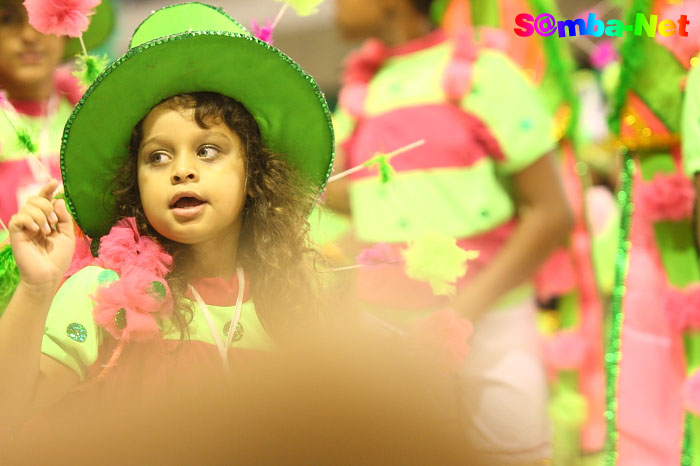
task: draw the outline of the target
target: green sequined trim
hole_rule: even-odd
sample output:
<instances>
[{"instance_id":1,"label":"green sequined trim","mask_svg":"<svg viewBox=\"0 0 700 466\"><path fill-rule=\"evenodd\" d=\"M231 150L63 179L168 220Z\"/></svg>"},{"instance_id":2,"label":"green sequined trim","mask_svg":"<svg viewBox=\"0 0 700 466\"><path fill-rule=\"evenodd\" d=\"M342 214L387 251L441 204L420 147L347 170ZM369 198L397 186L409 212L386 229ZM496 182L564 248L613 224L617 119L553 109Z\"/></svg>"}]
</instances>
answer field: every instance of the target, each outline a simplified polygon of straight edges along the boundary
<instances>
[{"instance_id":1,"label":"green sequined trim","mask_svg":"<svg viewBox=\"0 0 700 466\"><path fill-rule=\"evenodd\" d=\"M161 301L166 298L167 291L165 285L159 281L153 281L148 287L146 291L150 295L155 298Z\"/></svg>"},{"instance_id":2,"label":"green sequined trim","mask_svg":"<svg viewBox=\"0 0 700 466\"><path fill-rule=\"evenodd\" d=\"M66 333L68 337L74 341L81 343L85 342L87 338L87 330L82 324L78 323L72 323L67 326Z\"/></svg>"},{"instance_id":3,"label":"green sequined trim","mask_svg":"<svg viewBox=\"0 0 700 466\"><path fill-rule=\"evenodd\" d=\"M126 313L126 311L123 307L116 312L114 319L114 322L116 327L121 330L125 328L127 324Z\"/></svg>"},{"instance_id":4,"label":"green sequined trim","mask_svg":"<svg viewBox=\"0 0 700 466\"><path fill-rule=\"evenodd\" d=\"M606 405L605 416L607 423L607 435L605 449L605 465L614 466L617 461L617 445L618 435L616 417L618 405L617 394L617 379L619 372L619 362L621 358L620 341L621 330L624 317L622 310L623 299L626 291L625 283L627 274L628 256L630 246L629 235L633 205L632 192L633 178L635 166L633 156L625 150L624 157L624 164L621 176L622 188L618 195L618 199L621 206L622 215L617 254L615 268L616 266L615 286L613 290L611 306L611 323L608 347L605 356L606 380Z\"/></svg>"},{"instance_id":5,"label":"green sequined trim","mask_svg":"<svg viewBox=\"0 0 700 466\"><path fill-rule=\"evenodd\" d=\"M233 342L237 342L241 340L243 338L244 334L245 333L244 328L241 323L237 323L235 331L232 340ZM227 322L223 329L224 335L228 336L228 334L230 330L231 322Z\"/></svg>"},{"instance_id":6,"label":"green sequined trim","mask_svg":"<svg viewBox=\"0 0 700 466\"><path fill-rule=\"evenodd\" d=\"M104 270L98 275L97 279L99 284L104 284L113 282L119 279L118 275L115 271L111 270Z\"/></svg>"}]
</instances>

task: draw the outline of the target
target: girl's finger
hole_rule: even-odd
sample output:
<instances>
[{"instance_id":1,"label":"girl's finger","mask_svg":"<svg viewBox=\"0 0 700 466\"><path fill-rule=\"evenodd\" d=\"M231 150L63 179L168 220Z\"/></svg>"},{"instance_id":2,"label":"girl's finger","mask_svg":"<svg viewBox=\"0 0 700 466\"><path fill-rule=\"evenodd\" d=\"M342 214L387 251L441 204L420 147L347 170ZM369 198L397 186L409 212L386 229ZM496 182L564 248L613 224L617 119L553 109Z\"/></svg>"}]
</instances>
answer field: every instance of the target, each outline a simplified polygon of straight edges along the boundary
<instances>
[{"instance_id":1,"label":"girl's finger","mask_svg":"<svg viewBox=\"0 0 700 466\"><path fill-rule=\"evenodd\" d=\"M54 207L53 203L49 200L45 198L37 196L32 196L27 202L27 204L36 207L42 211L46 216L50 223L50 224L54 224L58 223L58 218L54 211Z\"/></svg>"},{"instance_id":2,"label":"girl's finger","mask_svg":"<svg viewBox=\"0 0 700 466\"><path fill-rule=\"evenodd\" d=\"M22 210L22 212L30 216L33 220L37 224L41 227L42 233L46 235L50 235L52 231L47 215L43 211L37 207L30 204L27 204Z\"/></svg>"},{"instance_id":3,"label":"girl's finger","mask_svg":"<svg viewBox=\"0 0 700 466\"><path fill-rule=\"evenodd\" d=\"M54 206L54 210L58 218L58 223L57 228L60 233L68 235L72 237L74 234L74 227L72 218L70 214L67 209L64 199L60 199L55 202Z\"/></svg>"},{"instance_id":4,"label":"girl's finger","mask_svg":"<svg viewBox=\"0 0 700 466\"><path fill-rule=\"evenodd\" d=\"M58 186L59 183L58 180L52 179L45 185L40 189L39 196L48 200L51 200L54 192Z\"/></svg>"},{"instance_id":5,"label":"girl's finger","mask_svg":"<svg viewBox=\"0 0 700 466\"><path fill-rule=\"evenodd\" d=\"M34 233L40 233L40 226L34 221L32 217L24 213L18 213L13 216L8 226L10 233L17 232L24 230Z\"/></svg>"}]
</instances>

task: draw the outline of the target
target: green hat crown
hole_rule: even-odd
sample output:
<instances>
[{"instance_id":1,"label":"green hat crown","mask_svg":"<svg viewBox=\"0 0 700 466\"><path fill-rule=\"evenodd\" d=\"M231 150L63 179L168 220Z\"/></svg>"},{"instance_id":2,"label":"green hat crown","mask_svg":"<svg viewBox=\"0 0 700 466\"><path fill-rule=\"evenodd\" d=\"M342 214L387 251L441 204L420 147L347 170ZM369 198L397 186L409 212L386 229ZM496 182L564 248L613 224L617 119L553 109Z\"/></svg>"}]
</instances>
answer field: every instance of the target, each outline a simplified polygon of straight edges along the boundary
<instances>
[{"instance_id":1,"label":"green hat crown","mask_svg":"<svg viewBox=\"0 0 700 466\"><path fill-rule=\"evenodd\" d=\"M284 156L319 193L324 187L331 169L334 155L334 139L329 109L323 94L310 75L277 48L254 37L241 25L218 8L200 3L185 3L164 8L151 14L136 30L127 53L105 69L87 91L66 124L61 151L61 166L67 204L78 224L88 236L98 237L107 233L116 220L116 203L110 192L114 178L128 156L127 149L133 128L162 100L177 94L205 91L219 93L241 102L256 120L264 143L268 149Z\"/></svg>"}]
</instances>

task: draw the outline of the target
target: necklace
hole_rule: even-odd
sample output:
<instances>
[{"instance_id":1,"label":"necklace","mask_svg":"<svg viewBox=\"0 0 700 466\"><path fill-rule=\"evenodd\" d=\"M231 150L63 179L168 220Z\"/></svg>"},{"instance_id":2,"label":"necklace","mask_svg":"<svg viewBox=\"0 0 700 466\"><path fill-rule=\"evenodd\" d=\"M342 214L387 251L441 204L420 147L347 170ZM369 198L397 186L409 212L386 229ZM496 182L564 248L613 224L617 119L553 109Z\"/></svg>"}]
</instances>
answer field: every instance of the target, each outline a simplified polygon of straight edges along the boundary
<instances>
[{"instance_id":1,"label":"necklace","mask_svg":"<svg viewBox=\"0 0 700 466\"><path fill-rule=\"evenodd\" d=\"M236 327L240 319L245 285L245 279L243 271L240 267L237 269L238 289L235 308L230 322L228 335L225 343L223 342L219 333L214 323L210 310L197 291L192 285L188 285L190 291L195 298L204 316L210 331L221 357L225 372L230 376L230 370L228 354L235 332Z\"/></svg>"}]
</instances>

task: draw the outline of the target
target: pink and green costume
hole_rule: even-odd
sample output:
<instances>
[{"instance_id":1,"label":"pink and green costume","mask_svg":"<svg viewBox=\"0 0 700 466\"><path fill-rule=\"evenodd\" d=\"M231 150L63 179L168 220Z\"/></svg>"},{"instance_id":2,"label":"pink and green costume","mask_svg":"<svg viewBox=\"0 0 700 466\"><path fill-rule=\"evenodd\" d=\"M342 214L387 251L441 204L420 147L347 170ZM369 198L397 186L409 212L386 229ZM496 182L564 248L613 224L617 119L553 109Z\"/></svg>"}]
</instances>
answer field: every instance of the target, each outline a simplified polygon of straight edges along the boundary
<instances>
[{"instance_id":1,"label":"pink and green costume","mask_svg":"<svg viewBox=\"0 0 700 466\"><path fill-rule=\"evenodd\" d=\"M438 29L427 37L392 50L377 41L367 42L360 51L350 56L335 122L338 141L345 154L347 168L362 164L379 152L386 153L423 138L426 144L391 160L397 174L384 186L373 171L364 169L351 177L350 196L354 230L361 241L369 244L386 243L398 247L432 230L457 238L460 247L481 253L458 284L458 289L495 257L510 237L517 221L509 176L524 169L554 148L551 117L537 92L513 62L500 52L475 47L467 30L451 38ZM549 432L546 417L546 385L534 323L534 290L529 282L510 292L478 326L471 340L470 362L460 376L467 385L481 384L488 401L462 400L466 417L488 425L466 427L468 435L484 446L488 453L510 454L524 463L549 456ZM427 284L409 278L401 264L364 267L357 272L357 295L364 308L394 325L402 325L446 305L446 298L435 296ZM511 414L504 417L495 406L499 405Z\"/></svg>"},{"instance_id":2,"label":"pink and green costume","mask_svg":"<svg viewBox=\"0 0 700 466\"><path fill-rule=\"evenodd\" d=\"M42 352L73 370L83 382L99 375L117 343L104 328L97 324L93 314L96 303L95 296L99 288L119 280L119 276L115 271L92 265L83 268L66 280L59 290L50 308L42 343ZM159 323L162 339L131 344L130 352L126 352L109 376L113 383L125 382L142 384L145 388L172 373L191 367L196 368L208 367L219 371L220 361L216 346L201 309L193 299L194 312L192 322L188 325L189 336L180 347L180 333L167 319ZM237 282L213 278L193 283L206 303L221 337L225 340L230 330L228 326L238 291ZM265 351L272 348L272 344L258 318L252 301L246 291L240 319L234 331L232 351L241 357L252 351Z\"/></svg>"},{"instance_id":3,"label":"pink and green costume","mask_svg":"<svg viewBox=\"0 0 700 466\"><path fill-rule=\"evenodd\" d=\"M0 218L7 224L10 218L19 208L29 195L35 194L40 186L46 182L48 175L39 165L28 159L38 157L54 178L60 179L59 153L63 128L75 105L83 93L76 79L66 70L60 70L56 73L55 84L56 89L50 100L46 102L10 101L3 108L11 120L12 124L4 116L0 116ZM13 126L26 129L38 147L37 155L29 154L19 142Z\"/></svg>"}]
</instances>

